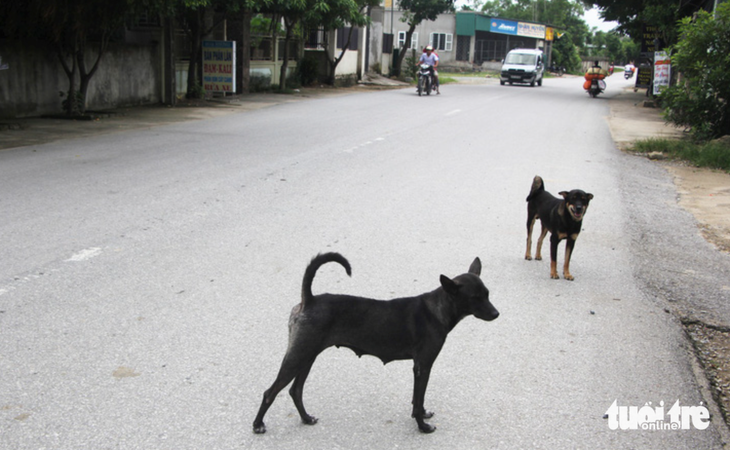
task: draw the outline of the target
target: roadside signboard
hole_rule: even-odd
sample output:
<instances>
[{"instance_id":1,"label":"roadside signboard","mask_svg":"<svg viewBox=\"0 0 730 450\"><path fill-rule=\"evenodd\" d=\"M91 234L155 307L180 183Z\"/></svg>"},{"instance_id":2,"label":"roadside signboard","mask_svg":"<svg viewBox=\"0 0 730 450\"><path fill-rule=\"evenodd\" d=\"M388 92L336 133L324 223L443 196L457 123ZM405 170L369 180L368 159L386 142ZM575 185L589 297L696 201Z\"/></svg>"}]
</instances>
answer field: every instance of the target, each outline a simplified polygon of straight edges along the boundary
<instances>
[{"instance_id":1,"label":"roadside signboard","mask_svg":"<svg viewBox=\"0 0 730 450\"><path fill-rule=\"evenodd\" d=\"M235 41L216 41L206 40L202 42L203 60L203 87L206 92L212 92L235 93L236 88L235 63L235 58L236 52Z\"/></svg>"},{"instance_id":2,"label":"roadside signboard","mask_svg":"<svg viewBox=\"0 0 730 450\"><path fill-rule=\"evenodd\" d=\"M636 76L635 89L648 88L652 87L652 66L647 64L643 64L638 66L636 70Z\"/></svg>"},{"instance_id":3,"label":"roadside signboard","mask_svg":"<svg viewBox=\"0 0 730 450\"><path fill-rule=\"evenodd\" d=\"M653 95L659 95L663 89L669 86L671 74L671 60L665 51L656 51L654 59L654 68L653 91Z\"/></svg>"}]
</instances>

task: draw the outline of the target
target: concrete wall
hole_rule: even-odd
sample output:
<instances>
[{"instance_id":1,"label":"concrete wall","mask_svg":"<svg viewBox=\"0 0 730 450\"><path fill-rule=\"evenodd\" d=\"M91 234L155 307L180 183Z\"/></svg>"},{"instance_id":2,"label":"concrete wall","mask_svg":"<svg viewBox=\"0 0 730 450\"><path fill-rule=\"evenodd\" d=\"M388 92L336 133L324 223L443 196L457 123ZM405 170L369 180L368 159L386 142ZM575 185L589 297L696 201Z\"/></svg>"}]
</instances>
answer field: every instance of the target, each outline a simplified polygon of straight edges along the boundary
<instances>
[{"instance_id":1,"label":"concrete wall","mask_svg":"<svg viewBox=\"0 0 730 450\"><path fill-rule=\"evenodd\" d=\"M0 40L0 55L3 63L8 65L7 70L0 70L0 117L6 118L36 116L61 112L62 99L58 92L68 92L68 79L54 52L40 43L21 41ZM103 57L97 71L90 81L87 103L87 109L102 109L133 105L156 103L161 102L161 59L158 45L111 44L108 51ZM93 54L87 55L87 65L90 69Z\"/></svg>"},{"instance_id":2,"label":"concrete wall","mask_svg":"<svg viewBox=\"0 0 730 450\"><path fill-rule=\"evenodd\" d=\"M439 15L435 21L431 21L425 20L416 27L415 32L418 33L418 39L417 54L419 54L425 46L429 45L430 33L438 33L451 34L453 39L452 44L452 48L450 51L442 50L437 50L441 64L453 62L456 58L456 51L457 37L455 32L456 28L456 23L455 14L449 13L445 13ZM387 33L391 33L391 26L394 36L394 46L397 46L398 33L408 31L408 25L400 20L403 16L402 12L398 10L393 11L389 8L380 10L378 17L382 14L382 32Z\"/></svg>"}]
</instances>

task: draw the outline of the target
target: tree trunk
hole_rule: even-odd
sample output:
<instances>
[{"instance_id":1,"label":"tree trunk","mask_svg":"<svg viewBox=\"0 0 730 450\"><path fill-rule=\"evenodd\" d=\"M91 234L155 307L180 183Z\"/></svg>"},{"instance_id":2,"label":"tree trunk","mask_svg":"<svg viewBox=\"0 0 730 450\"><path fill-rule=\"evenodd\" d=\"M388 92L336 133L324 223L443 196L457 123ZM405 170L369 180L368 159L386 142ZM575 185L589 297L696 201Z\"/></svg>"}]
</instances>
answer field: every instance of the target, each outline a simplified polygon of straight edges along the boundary
<instances>
[{"instance_id":1,"label":"tree trunk","mask_svg":"<svg viewBox=\"0 0 730 450\"><path fill-rule=\"evenodd\" d=\"M85 113L86 110L87 96L89 84L91 79L97 70L100 62L108 47L108 35L104 34L101 38L97 51L96 59L90 70L87 71L85 59L85 42L82 42L77 53L77 61L79 69L80 82L79 91L79 102L78 107L81 114Z\"/></svg>"},{"instance_id":2,"label":"tree trunk","mask_svg":"<svg viewBox=\"0 0 730 450\"><path fill-rule=\"evenodd\" d=\"M327 56L329 71L328 70L327 84L334 85L336 80L336 68L343 58L350 45L354 29L354 27L350 27L348 37L346 42L343 47L339 57L330 59L329 52L325 50Z\"/></svg>"},{"instance_id":3,"label":"tree trunk","mask_svg":"<svg viewBox=\"0 0 730 450\"><path fill-rule=\"evenodd\" d=\"M201 7L193 11L187 18L188 29L191 46L191 52L188 67L188 76L186 98L200 98L202 93L200 75L200 66L202 33L205 10Z\"/></svg>"},{"instance_id":4,"label":"tree trunk","mask_svg":"<svg viewBox=\"0 0 730 450\"><path fill-rule=\"evenodd\" d=\"M285 16L284 20L286 29L286 33L284 43L283 59L281 68L280 73L280 77L279 90L283 92L286 88L286 74L288 69L289 53L290 42L293 34L293 30L296 24L296 19L287 19Z\"/></svg>"},{"instance_id":5,"label":"tree trunk","mask_svg":"<svg viewBox=\"0 0 730 450\"><path fill-rule=\"evenodd\" d=\"M71 54L71 65L67 64L66 57L68 52L59 44L57 48L57 55L67 77L69 84L68 90L66 94L66 100L62 102L62 110L68 115L74 115L76 112L76 81L77 61L72 51Z\"/></svg>"},{"instance_id":6,"label":"tree trunk","mask_svg":"<svg viewBox=\"0 0 730 450\"><path fill-rule=\"evenodd\" d=\"M250 9L245 9L243 12L243 21L241 41L239 51L240 70L238 77L238 93L250 93L250 69L251 65L250 61L251 45L251 22L253 14Z\"/></svg>"},{"instance_id":7,"label":"tree trunk","mask_svg":"<svg viewBox=\"0 0 730 450\"><path fill-rule=\"evenodd\" d=\"M403 60L404 61L407 51L410 46L411 40L417 24L410 24L407 32L405 38L404 46L399 53L398 59L394 63L394 72L397 76L401 76L401 69Z\"/></svg>"}]
</instances>

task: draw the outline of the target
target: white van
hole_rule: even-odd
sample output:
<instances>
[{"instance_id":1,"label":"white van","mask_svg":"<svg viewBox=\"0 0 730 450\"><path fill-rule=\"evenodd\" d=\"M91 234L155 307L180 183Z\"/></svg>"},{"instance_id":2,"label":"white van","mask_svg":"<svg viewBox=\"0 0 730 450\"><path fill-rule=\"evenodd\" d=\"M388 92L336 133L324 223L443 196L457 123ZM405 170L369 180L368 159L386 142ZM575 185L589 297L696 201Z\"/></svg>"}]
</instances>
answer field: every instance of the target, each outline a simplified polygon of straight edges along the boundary
<instances>
[{"instance_id":1,"label":"white van","mask_svg":"<svg viewBox=\"0 0 730 450\"><path fill-rule=\"evenodd\" d=\"M544 69L544 59L543 52L538 49L514 49L509 51L506 57L503 61L500 77L500 85L519 83L528 83L534 87L536 83L539 87L542 85Z\"/></svg>"}]
</instances>

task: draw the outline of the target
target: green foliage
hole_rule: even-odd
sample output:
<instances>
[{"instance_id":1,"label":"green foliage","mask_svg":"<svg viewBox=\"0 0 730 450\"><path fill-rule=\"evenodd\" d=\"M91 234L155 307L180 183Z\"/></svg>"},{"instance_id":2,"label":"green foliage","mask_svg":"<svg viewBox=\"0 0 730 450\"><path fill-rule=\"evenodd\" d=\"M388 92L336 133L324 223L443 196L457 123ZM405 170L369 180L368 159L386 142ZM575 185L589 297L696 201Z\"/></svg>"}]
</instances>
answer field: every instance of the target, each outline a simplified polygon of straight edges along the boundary
<instances>
[{"instance_id":1,"label":"green foliage","mask_svg":"<svg viewBox=\"0 0 730 450\"><path fill-rule=\"evenodd\" d=\"M677 126L689 128L695 140L706 140L730 134L730 3L725 3L717 7L716 18L701 10L694 21L690 18L683 19L679 26L680 40L672 49L672 70L677 71L683 76L681 82L665 90L660 96L665 110L665 118Z\"/></svg>"},{"instance_id":2,"label":"green foliage","mask_svg":"<svg viewBox=\"0 0 730 450\"><path fill-rule=\"evenodd\" d=\"M581 59L578 47L573 44L570 33L569 32L553 42L552 63L557 66L564 67L570 73L578 71L581 69Z\"/></svg>"},{"instance_id":3,"label":"green foliage","mask_svg":"<svg viewBox=\"0 0 730 450\"><path fill-rule=\"evenodd\" d=\"M723 170L730 173L730 146L726 143L719 141L711 141L703 143L692 142L685 140L655 139L649 139L636 142L632 149L634 152L645 153L660 152L674 159L679 159L687 161L698 167L705 167Z\"/></svg>"},{"instance_id":4,"label":"green foliage","mask_svg":"<svg viewBox=\"0 0 730 450\"><path fill-rule=\"evenodd\" d=\"M307 56L297 63L297 76L301 85L304 86L310 86L318 81L319 69L319 65L317 59L311 56Z\"/></svg>"},{"instance_id":5,"label":"green foliage","mask_svg":"<svg viewBox=\"0 0 730 450\"><path fill-rule=\"evenodd\" d=\"M416 26L425 20L433 21L442 13L454 10L453 0L398 0L398 5L403 11L403 16L401 20L405 23Z\"/></svg>"},{"instance_id":6,"label":"green foliage","mask_svg":"<svg viewBox=\"0 0 730 450\"><path fill-rule=\"evenodd\" d=\"M586 6L595 6L601 8L601 17L605 20L619 22L618 31L631 37L637 41L641 41L643 25L653 26L657 28L666 45L673 45L677 40L677 21L693 14L698 3L685 0L582 0Z\"/></svg>"}]
</instances>

